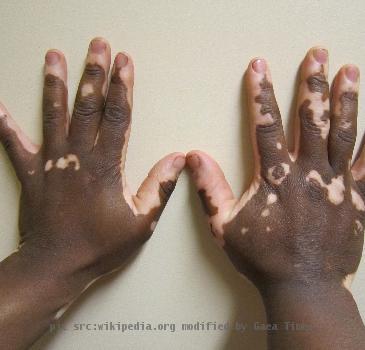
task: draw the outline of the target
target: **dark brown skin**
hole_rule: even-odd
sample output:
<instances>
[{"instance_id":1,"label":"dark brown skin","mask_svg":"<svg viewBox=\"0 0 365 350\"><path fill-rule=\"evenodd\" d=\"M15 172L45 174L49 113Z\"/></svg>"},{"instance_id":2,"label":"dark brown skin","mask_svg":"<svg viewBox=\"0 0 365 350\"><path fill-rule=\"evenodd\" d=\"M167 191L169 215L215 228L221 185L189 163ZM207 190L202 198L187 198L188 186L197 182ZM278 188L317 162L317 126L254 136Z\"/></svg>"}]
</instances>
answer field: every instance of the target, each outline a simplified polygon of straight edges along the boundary
<instances>
[{"instance_id":1,"label":"dark brown skin","mask_svg":"<svg viewBox=\"0 0 365 350\"><path fill-rule=\"evenodd\" d=\"M12 162L22 186L19 221L20 245L18 250L0 263L0 349L26 349L41 335L46 331L49 324L59 318L65 308L83 292L93 281L121 267L131 255L149 239L170 196L185 162L183 154L177 153L167 156L155 165L135 196L130 195L125 184L124 167L126 148L131 120L131 108L133 80L133 66L130 56L120 53L116 56L107 95L105 97L110 61L110 48L105 39L92 40L77 95L71 121L68 122L66 72L66 62L61 52L54 50L48 52L46 58L43 105L43 118L44 139L41 147L32 144L20 130L4 107L0 105L0 138Z\"/></svg>"},{"instance_id":2,"label":"dark brown skin","mask_svg":"<svg viewBox=\"0 0 365 350\"><path fill-rule=\"evenodd\" d=\"M299 89L294 150L289 153L283 131L280 113L275 98L269 71L264 60L250 62L245 76L248 94L248 104L252 122L252 134L256 167L252 184L240 200L235 198L218 165L207 155L199 151L192 151L187 156L187 162L197 189L205 194L202 198L205 208L216 207L216 212L208 211L210 224L215 236L239 272L254 283L263 297L269 324L277 324L280 330L268 332L269 349L365 349L365 330L355 302L349 289L351 276L356 272L361 259L364 237L363 227L365 219L365 152L361 153L356 163L349 167L356 138L357 99L359 83L357 67L349 65L344 67L337 73L330 96L327 78L328 64L326 51L312 49L308 53L301 66L301 80ZM284 321L307 326L308 331L286 331Z\"/></svg>"}]
</instances>

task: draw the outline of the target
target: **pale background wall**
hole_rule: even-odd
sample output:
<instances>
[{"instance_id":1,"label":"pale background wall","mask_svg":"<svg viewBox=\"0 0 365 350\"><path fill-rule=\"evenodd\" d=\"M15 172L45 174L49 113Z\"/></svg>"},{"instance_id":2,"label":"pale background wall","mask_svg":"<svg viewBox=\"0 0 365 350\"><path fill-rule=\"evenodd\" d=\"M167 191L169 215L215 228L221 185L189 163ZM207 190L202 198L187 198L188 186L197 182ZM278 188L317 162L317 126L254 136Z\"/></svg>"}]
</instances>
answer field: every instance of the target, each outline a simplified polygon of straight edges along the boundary
<instances>
[{"instance_id":1,"label":"pale background wall","mask_svg":"<svg viewBox=\"0 0 365 350\"><path fill-rule=\"evenodd\" d=\"M365 72L364 20L365 16L365 3L359 0L350 2L320 1L191 1L124 1L38 1L1 1L0 6L0 97L32 139L41 141L40 113L43 55L49 47L65 51L69 64L70 105L73 100L89 41L93 36L104 36L110 41L113 51L125 50L134 56L136 71L134 118L126 171L131 185L135 190L153 163L170 151L187 151L194 148L206 150L220 162L236 193L240 194L252 166L248 136L247 120L242 118L241 81L243 72L251 57L262 55L270 61L278 101L286 124L292 102L297 68L307 49L320 43L330 49L331 77L342 64L354 62ZM212 243L197 198L184 173L153 237L136 260L123 274L98 284L73 306L62 322L65 327L72 327L72 323L113 321L130 322L140 321L151 322L241 321L245 322L264 321L264 313L260 298L253 287L239 278L221 251ZM124 334L116 332L83 332L61 331L54 335L43 338L33 349L239 349L265 349L265 341L263 332L248 332L240 335L230 332L187 333L151 332ZM6 257L15 247L17 239L17 208L19 189L5 155L1 150L0 177L0 258ZM353 290L363 317L365 317L365 260L363 260ZM365 94L360 96L360 132L365 129Z\"/></svg>"}]
</instances>

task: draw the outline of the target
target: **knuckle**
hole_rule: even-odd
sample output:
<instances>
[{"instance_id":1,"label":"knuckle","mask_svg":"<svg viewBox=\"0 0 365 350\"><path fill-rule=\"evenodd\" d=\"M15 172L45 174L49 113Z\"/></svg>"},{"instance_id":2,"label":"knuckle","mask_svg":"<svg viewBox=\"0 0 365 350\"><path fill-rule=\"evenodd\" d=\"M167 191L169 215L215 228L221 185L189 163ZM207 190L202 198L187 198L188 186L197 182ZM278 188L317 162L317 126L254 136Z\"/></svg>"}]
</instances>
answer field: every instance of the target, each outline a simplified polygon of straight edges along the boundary
<instances>
[{"instance_id":1,"label":"knuckle","mask_svg":"<svg viewBox=\"0 0 365 350\"><path fill-rule=\"evenodd\" d=\"M123 123L124 125L122 126L127 126L129 125L130 117L130 109L127 103L126 102L122 103L118 102L114 100L109 100L107 104L106 105L104 115L105 120L111 123L119 123L117 124Z\"/></svg>"},{"instance_id":2,"label":"knuckle","mask_svg":"<svg viewBox=\"0 0 365 350\"><path fill-rule=\"evenodd\" d=\"M267 137L273 136L271 137L276 137L277 133L279 132L281 128L281 124L279 119L277 119L271 124L265 124L257 125L256 129L258 135L262 135L263 137Z\"/></svg>"},{"instance_id":3,"label":"knuckle","mask_svg":"<svg viewBox=\"0 0 365 350\"><path fill-rule=\"evenodd\" d=\"M91 119L92 119L95 114L101 112L101 108L98 99L94 96L91 96L93 95L85 97L79 98L75 105L74 109L74 113L73 117L77 120L83 122L87 122Z\"/></svg>"},{"instance_id":4,"label":"knuckle","mask_svg":"<svg viewBox=\"0 0 365 350\"><path fill-rule=\"evenodd\" d=\"M59 124L60 120L63 120L64 113L60 110L55 108L46 108L43 114L44 118L43 122L45 127L52 127L58 124Z\"/></svg>"},{"instance_id":5,"label":"knuckle","mask_svg":"<svg viewBox=\"0 0 365 350\"><path fill-rule=\"evenodd\" d=\"M357 112L358 100L358 94L355 92L346 92L341 95L340 99L341 103L341 111L344 116L350 119L354 118Z\"/></svg>"},{"instance_id":6,"label":"knuckle","mask_svg":"<svg viewBox=\"0 0 365 350\"><path fill-rule=\"evenodd\" d=\"M89 78L93 80L104 80L105 76L105 71L100 65L96 64L90 64L90 63L85 66L84 75Z\"/></svg>"},{"instance_id":7,"label":"knuckle","mask_svg":"<svg viewBox=\"0 0 365 350\"><path fill-rule=\"evenodd\" d=\"M329 90L329 85L327 81L326 76L322 73L316 73L316 74L309 76L307 80L308 87L311 92L317 92L322 94L324 99L328 98Z\"/></svg>"},{"instance_id":8,"label":"knuckle","mask_svg":"<svg viewBox=\"0 0 365 350\"><path fill-rule=\"evenodd\" d=\"M356 142L356 137L354 133L351 130L341 129L337 131L337 138L347 144L352 145Z\"/></svg>"},{"instance_id":9,"label":"knuckle","mask_svg":"<svg viewBox=\"0 0 365 350\"><path fill-rule=\"evenodd\" d=\"M65 88L64 82L59 78L58 77L51 74L47 74L45 77L44 84L45 88L56 91L63 91Z\"/></svg>"}]
</instances>

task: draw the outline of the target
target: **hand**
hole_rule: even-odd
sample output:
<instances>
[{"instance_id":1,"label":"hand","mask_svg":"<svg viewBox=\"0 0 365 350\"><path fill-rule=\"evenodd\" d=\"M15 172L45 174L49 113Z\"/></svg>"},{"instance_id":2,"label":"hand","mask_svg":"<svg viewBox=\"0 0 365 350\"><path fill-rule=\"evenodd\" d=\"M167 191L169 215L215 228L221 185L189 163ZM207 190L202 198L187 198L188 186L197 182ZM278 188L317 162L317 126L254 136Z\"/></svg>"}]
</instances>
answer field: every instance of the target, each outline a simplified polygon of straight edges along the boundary
<instances>
[{"instance_id":1,"label":"hand","mask_svg":"<svg viewBox=\"0 0 365 350\"><path fill-rule=\"evenodd\" d=\"M365 150L352 167L351 160L356 137L356 124L359 82L359 71L353 64L342 67L337 74L330 94L327 80L328 70L327 51L319 48L310 50L302 63L298 96L294 149L290 153L284 136L280 113L275 99L270 72L264 59L253 60L248 66L245 78L248 94L247 98L251 122L255 167L252 183L240 199L235 198L230 187L217 163L201 151L192 151L187 156L187 163L209 219L213 235L224 249L239 272L246 276L258 287L264 298L270 299L270 295L285 290L295 291L304 294L316 287L316 298L329 296L328 291L337 289L344 293L344 288L348 288L360 262L363 244L363 229L365 213Z\"/></svg>"},{"instance_id":2,"label":"hand","mask_svg":"<svg viewBox=\"0 0 365 350\"><path fill-rule=\"evenodd\" d=\"M185 154L174 153L165 157L154 166L136 194L132 196L127 187L124 170L131 120L133 80L133 64L130 56L120 53L115 57L110 83L108 79L111 56L109 44L103 39L93 39L86 60L86 65L79 87L71 120L68 116L67 103L66 61L62 53L56 50L49 51L46 56L43 104L43 130L44 138L42 146L34 145L17 126L4 106L0 105L0 138L10 158L21 184L20 219L20 249L10 260L20 262L11 265L15 276L20 265L27 266L24 278L30 284L43 280L51 284L57 280L57 290L67 290L67 297L62 296L62 305L53 305L54 311L46 315L47 320L52 320L60 306L65 306L93 281L103 275L116 269L151 236L161 213L173 190L178 177L185 164Z\"/></svg>"}]
</instances>

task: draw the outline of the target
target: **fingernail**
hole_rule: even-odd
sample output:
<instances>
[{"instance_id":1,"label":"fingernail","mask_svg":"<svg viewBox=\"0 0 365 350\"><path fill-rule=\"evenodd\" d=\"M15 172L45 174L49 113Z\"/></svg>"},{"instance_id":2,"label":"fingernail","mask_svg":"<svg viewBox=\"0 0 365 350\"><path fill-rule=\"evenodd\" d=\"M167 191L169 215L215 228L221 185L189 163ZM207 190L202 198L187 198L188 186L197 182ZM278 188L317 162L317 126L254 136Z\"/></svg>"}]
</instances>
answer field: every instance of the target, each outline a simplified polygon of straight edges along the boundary
<instances>
[{"instance_id":1,"label":"fingernail","mask_svg":"<svg viewBox=\"0 0 365 350\"><path fill-rule=\"evenodd\" d=\"M264 73L266 70L267 65L266 64L265 60L261 59L255 59L257 60L253 61L252 66L253 70L258 73Z\"/></svg>"},{"instance_id":2,"label":"fingernail","mask_svg":"<svg viewBox=\"0 0 365 350\"><path fill-rule=\"evenodd\" d=\"M173 166L178 169L182 169L184 167L185 163L185 158L181 156L177 156L173 162Z\"/></svg>"},{"instance_id":3,"label":"fingernail","mask_svg":"<svg viewBox=\"0 0 365 350\"><path fill-rule=\"evenodd\" d=\"M128 56L122 53L118 53L115 60L115 65L117 68L121 68L127 65L128 61Z\"/></svg>"},{"instance_id":4,"label":"fingernail","mask_svg":"<svg viewBox=\"0 0 365 350\"><path fill-rule=\"evenodd\" d=\"M104 41L99 39L93 39L90 44L90 48L91 52L95 53L96 54L100 54L104 53L105 49L106 49L106 45Z\"/></svg>"},{"instance_id":5,"label":"fingernail","mask_svg":"<svg viewBox=\"0 0 365 350\"><path fill-rule=\"evenodd\" d=\"M191 169L198 168L200 165L200 160L198 156L194 154L192 155L190 155L187 159L188 164Z\"/></svg>"},{"instance_id":6,"label":"fingernail","mask_svg":"<svg viewBox=\"0 0 365 350\"><path fill-rule=\"evenodd\" d=\"M318 63L323 64L327 62L328 56L328 51L325 49L321 48L317 48L313 50L313 55L315 59Z\"/></svg>"},{"instance_id":7,"label":"fingernail","mask_svg":"<svg viewBox=\"0 0 365 350\"><path fill-rule=\"evenodd\" d=\"M346 76L349 80L353 82L357 82L359 75L359 71L357 67L353 66L347 66L345 72Z\"/></svg>"},{"instance_id":8,"label":"fingernail","mask_svg":"<svg viewBox=\"0 0 365 350\"><path fill-rule=\"evenodd\" d=\"M53 51L48 51L45 58L47 64L52 65L56 64L59 60L60 59L60 55L57 52Z\"/></svg>"}]
</instances>

